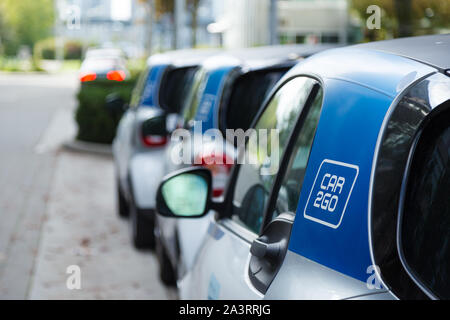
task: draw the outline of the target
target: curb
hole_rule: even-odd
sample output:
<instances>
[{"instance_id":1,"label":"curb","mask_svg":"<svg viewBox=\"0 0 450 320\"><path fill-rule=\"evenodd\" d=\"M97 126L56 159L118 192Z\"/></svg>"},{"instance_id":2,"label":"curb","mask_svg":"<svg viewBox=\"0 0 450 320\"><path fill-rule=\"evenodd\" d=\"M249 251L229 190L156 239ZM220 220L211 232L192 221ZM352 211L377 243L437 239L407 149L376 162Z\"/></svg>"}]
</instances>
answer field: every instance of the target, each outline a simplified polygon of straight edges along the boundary
<instances>
[{"instance_id":1,"label":"curb","mask_svg":"<svg viewBox=\"0 0 450 320\"><path fill-rule=\"evenodd\" d=\"M112 156L112 146L107 144L104 144L88 142L76 140L71 140L73 141L68 141L64 143L63 142L63 147L67 150L86 153L101 155L106 156Z\"/></svg>"}]
</instances>

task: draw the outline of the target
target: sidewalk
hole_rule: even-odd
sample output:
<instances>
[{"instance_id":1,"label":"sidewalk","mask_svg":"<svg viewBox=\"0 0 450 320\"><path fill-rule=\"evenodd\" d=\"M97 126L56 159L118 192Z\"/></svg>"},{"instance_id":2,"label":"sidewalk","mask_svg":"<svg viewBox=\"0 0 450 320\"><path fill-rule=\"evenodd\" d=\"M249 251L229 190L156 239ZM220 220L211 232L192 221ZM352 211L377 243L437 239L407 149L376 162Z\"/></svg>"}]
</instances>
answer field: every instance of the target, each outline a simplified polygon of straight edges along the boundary
<instances>
[{"instance_id":1,"label":"sidewalk","mask_svg":"<svg viewBox=\"0 0 450 320\"><path fill-rule=\"evenodd\" d=\"M159 281L157 261L153 253L136 251L131 246L127 221L120 220L115 213L115 190L112 160L108 157L61 151L57 159L47 212L47 220L44 224L29 297L31 299L166 299L174 297L174 293L164 287ZM65 283L70 275L65 272L69 265L78 265L81 270L81 290L68 290Z\"/></svg>"}]
</instances>

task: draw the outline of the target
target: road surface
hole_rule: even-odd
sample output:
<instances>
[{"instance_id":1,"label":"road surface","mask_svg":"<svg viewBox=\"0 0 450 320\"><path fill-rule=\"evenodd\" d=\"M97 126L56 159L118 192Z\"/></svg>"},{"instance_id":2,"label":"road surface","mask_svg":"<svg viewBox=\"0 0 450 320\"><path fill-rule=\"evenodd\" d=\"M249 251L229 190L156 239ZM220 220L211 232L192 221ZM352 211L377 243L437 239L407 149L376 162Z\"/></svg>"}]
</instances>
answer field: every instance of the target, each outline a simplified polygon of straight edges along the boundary
<instances>
[{"instance_id":1,"label":"road surface","mask_svg":"<svg viewBox=\"0 0 450 320\"><path fill-rule=\"evenodd\" d=\"M75 75L0 74L0 185L2 189L0 193L0 299L163 299L175 297L174 291L164 288L158 279L156 257L150 252L136 252L130 245L127 222L119 219L115 214L113 167L110 157L74 153L61 149L61 143L74 135L76 130L73 121L77 83ZM73 265L80 270L80 289L67 286Z\"/></svg>"}]
</instances>

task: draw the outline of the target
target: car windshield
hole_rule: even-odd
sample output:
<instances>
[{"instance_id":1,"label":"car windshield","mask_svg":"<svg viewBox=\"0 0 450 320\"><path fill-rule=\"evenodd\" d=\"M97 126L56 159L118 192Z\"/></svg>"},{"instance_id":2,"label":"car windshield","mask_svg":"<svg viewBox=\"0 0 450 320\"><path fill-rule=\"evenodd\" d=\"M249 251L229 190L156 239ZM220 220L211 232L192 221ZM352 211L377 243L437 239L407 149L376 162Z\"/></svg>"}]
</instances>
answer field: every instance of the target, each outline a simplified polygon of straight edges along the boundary
<instances>
[{"instance_id":1,"label":"car windshield","mask_svg":"<svg viewBox=\"0 0 450 320\"><path fill-rule=\"evenodd\" d=\"M119 59L114 59L110 58L106 59L102 58L89 58L84 61L81 67L82 72L83 71L96 72L102 72L111 70L117 68L122 65Z\"/></svg>"}]
</instances>

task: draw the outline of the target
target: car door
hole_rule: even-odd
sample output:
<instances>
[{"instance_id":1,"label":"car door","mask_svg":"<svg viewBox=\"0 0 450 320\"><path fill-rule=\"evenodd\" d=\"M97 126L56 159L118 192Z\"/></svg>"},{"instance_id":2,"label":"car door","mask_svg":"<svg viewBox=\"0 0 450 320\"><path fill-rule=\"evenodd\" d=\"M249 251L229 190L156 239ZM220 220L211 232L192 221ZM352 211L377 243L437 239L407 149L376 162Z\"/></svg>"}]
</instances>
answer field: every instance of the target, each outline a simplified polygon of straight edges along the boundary
<instances>
[{"instance_id":1,"label":"car door","mask_svg":"<svg viewBox=\"0 0 450 320\"><path fill-rule=\"evenodd\" d=\"M151 69L147 68L140 76L131 96L130 107L126 110L119 123L117 130L116 136L113 143L113 151L115 156L118 173L122 186L126 186L126 182L128 171L128 163L132 149L132 140L134 129L137 107L139 106L144 89Z\"/></svg>"},{"instance_id":2,"label":"car door","mask_svg":"<svg viewBox=\"0 0 450 320\"><path fill-rule=\"evenodd\" d=\"M260 143L254 148L247 144L248 160L253 156L256 162L249 161L236 167L226 196L227 212L220 215L224 217L216 221L211 214L208 232L193 269L179 284L181 298L220 299L261 299L276 275L286 250L303 178L319 117L322 99L322 93L319 81L306 77L296 77L286 82L273 96L256 122L254 134L267 134L267 148Z\"/></svg>"}]
</instances>

